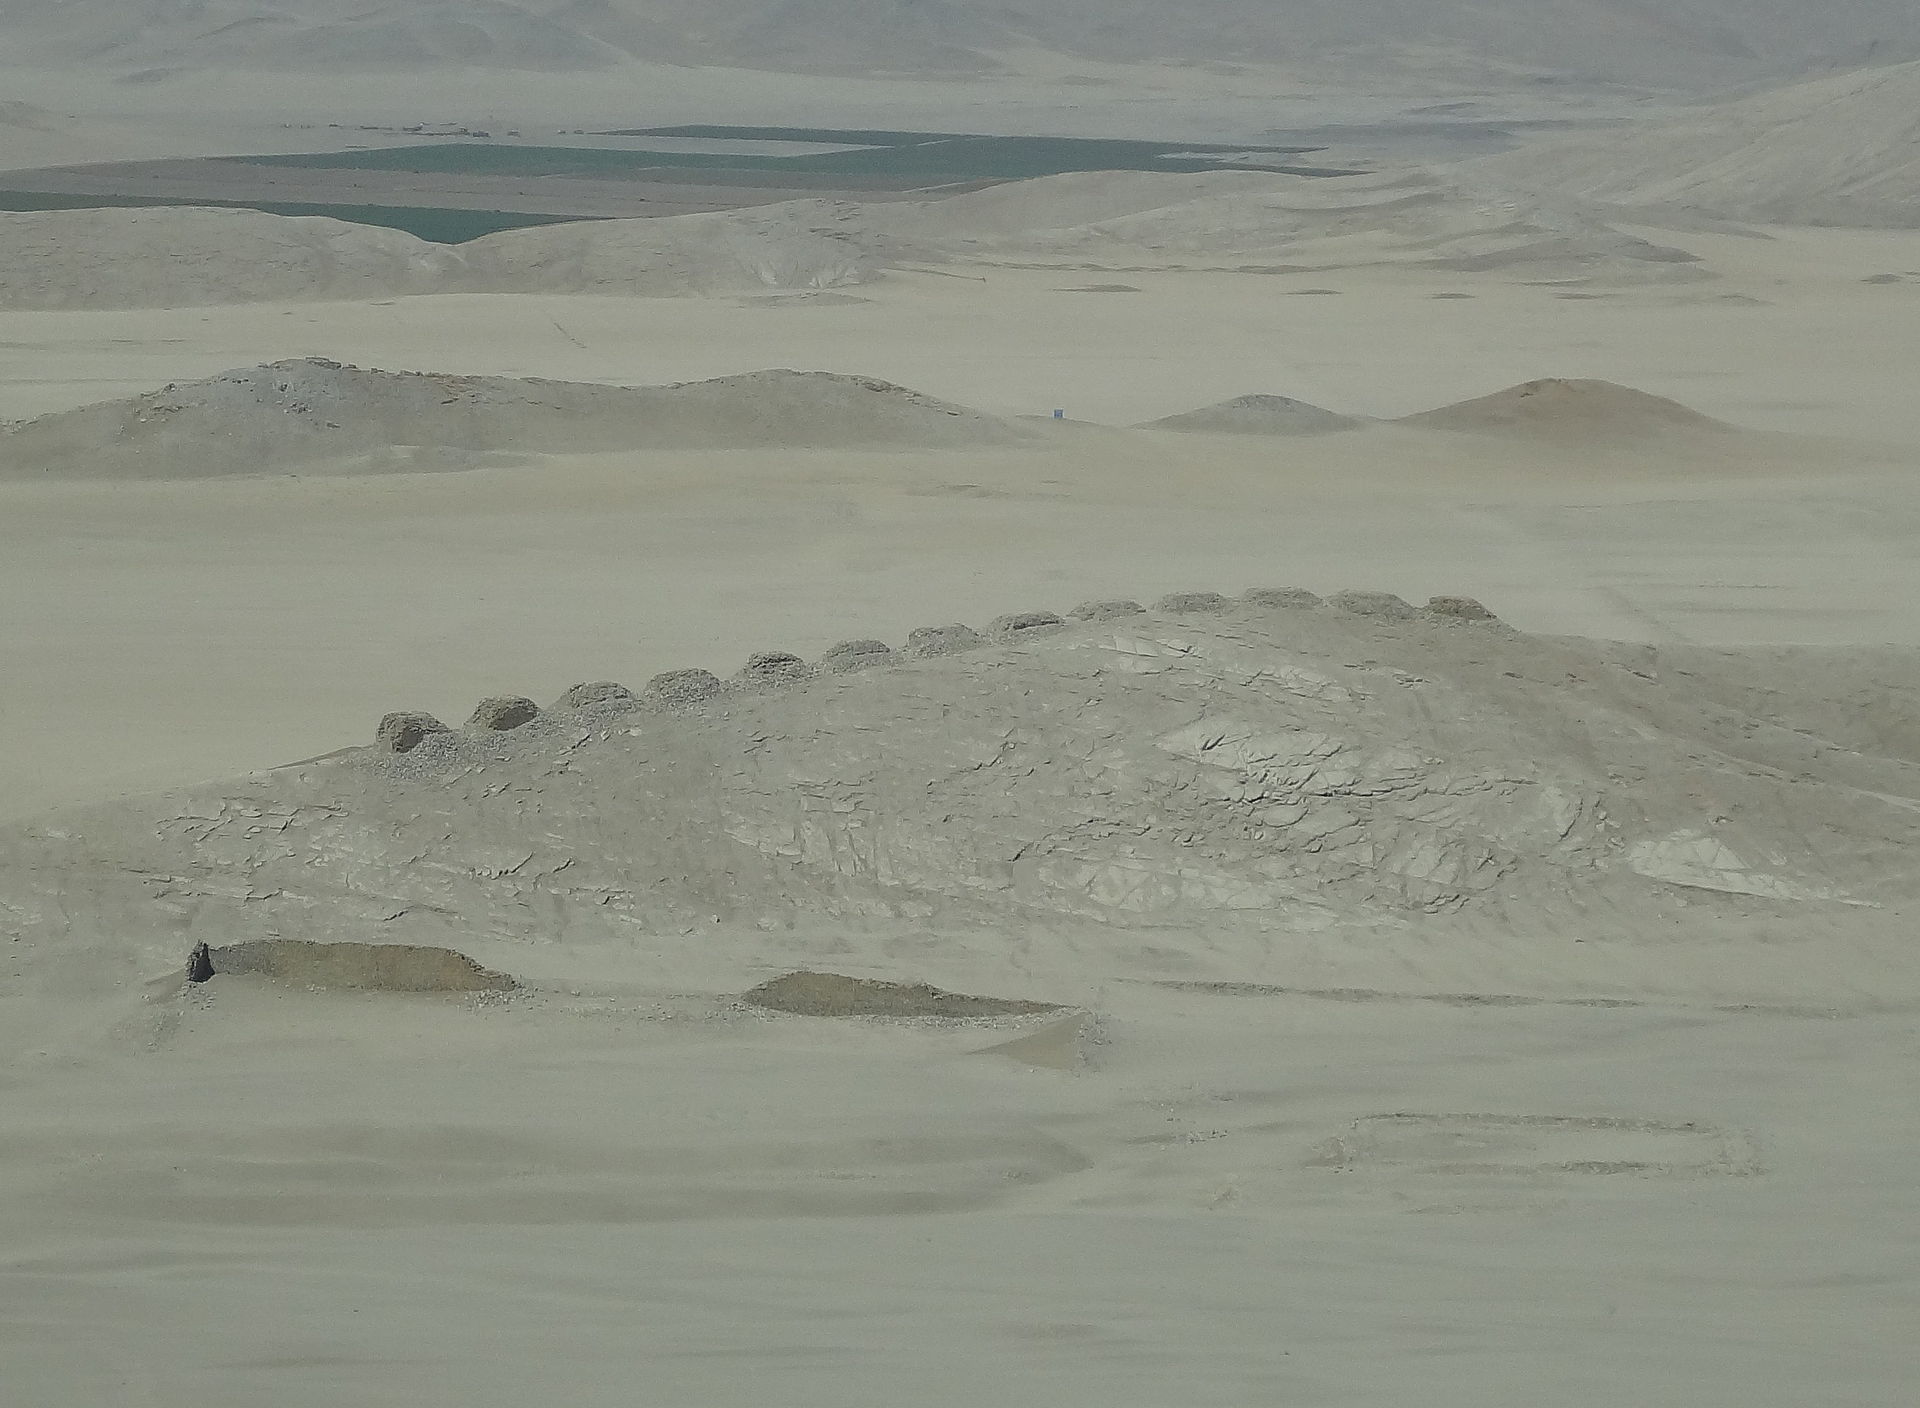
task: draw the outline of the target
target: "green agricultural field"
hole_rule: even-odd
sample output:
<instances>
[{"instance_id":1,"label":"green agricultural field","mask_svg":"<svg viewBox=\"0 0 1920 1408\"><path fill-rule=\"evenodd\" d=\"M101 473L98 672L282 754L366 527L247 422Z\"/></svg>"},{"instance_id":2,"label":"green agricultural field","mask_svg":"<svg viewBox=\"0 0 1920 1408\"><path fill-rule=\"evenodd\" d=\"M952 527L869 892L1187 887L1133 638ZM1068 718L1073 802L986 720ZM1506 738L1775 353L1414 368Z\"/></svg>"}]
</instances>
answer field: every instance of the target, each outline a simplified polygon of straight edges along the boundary
<instances>
[{"instance_id":1,"label":"green agricultural field","mask_svg":"<svg viewBox=\"0 0 1920 1408\"><path fill-rule=\"evenodd\" d=\"M1189 172L1229 169L1334 173L1288 162L1303 149L1050 137L1003 137L960 134L699 126L603 132L600 137L651 137L853 145L856 149L786 156L523 145L471 141L310 154L238 158L262 166L610 179L647 175L665 169L777 185L794 177L883 182L898 188L1025 179L1074 172L1105 170Z\"/></svg>"},{"instance_id":2,"label":"green agricultural field","mask_svg":"<svg viewBox=\"0 0 1920 1408\"><path fill-rule=\"evenodd\" d=\"M1346 173L1289 162L1312 149L1074 138L772 127L684 126L579 134L607 141L653 138L752 145L783 143L838 147L827 151L659 151L623 146L543 146L467 138L394 147L209 159L204 164L208 196L161 197L124 193L109 182L91 193L0 190L0 210L19 211L181 205L241 208L394 228L436 243L457 244L501 231L577 219L653 215L668 209L710 209L783 200L808 192L844 198L987 186L1002 182L1088 171L1196 172L1237 169L1320 176ZM300 179L267 177L266 171L387 172L402 175L380 183L415 202L431 202L439 189L467 177L507 178L492 198L546 205L550 212L566 209L566 180L624 183L631 199L597 197L591 215L460 208L423 203L379 204L240 198L251 182L232 180L235 166L263 168L261 185L298 194ZM315 177L312 194L340 184ZM704 196L667 188L708 188Z\"/></svg>"}]
</instances>

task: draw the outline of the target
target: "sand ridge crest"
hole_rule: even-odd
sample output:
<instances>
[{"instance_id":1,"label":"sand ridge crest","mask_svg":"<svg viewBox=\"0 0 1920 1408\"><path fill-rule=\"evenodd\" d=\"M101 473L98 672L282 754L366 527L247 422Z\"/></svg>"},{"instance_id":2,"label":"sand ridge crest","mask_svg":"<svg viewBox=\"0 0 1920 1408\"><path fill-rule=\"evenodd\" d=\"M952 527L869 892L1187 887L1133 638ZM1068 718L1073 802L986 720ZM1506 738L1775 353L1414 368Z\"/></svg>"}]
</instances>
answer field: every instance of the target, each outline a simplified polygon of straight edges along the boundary
<instances>
[{"instance_id":1,"label":"sand ridge crest","mask_svg":"<svg viewBox=\"0 0 1920 1408\"><path fill-rule=\"evenodd\" d=\"M1399 424L1477 434L1508 435L1547 439L1577 439L1588 442L1627 441L1727 433L1733 428L1669 399L1603 380L1550 378L1531 381L1483 396L1403 417Z\"/></svg>"},{"instance_id":2,"label":"sand ridge crest","mask_svg":"<svg viewBox=\"0 0 1920 1408\"><path fill-rule=\"evenodd\" d=\"M0 426L0 478L175 479L295 472L356 474L512 467L530 456L769 447L982 450L1032 443L1035 429L871 376L774 368L655 387L359 368L319 357L268 364ZM1408 428L1546 440L1598 451L1659 441L1676 450L1716 448L1745 433L1666 398L1604 381L1547 378L1397 420ZM1370 423L1283 396L1255 393L1149 423L1136 429L1258 436L1317 436L1361 428Z\"/></svg>"},{"instance_id":3,"label":"sand ridge crest","mask_svg":"<svg viewBox=\"0 0 1920 1408\"><path fill-rule=\"evenodd\" d=\"M632 219L584 220L513 230L456 245L433 244L402 231L312 215L286 216L251 210L184 205L0 213L0 307L20 309L106 309L399 297L443 293L585 293L661 297L823 290L864 283L878 276L878 267L859 245L837 237L814 202L795 202L792 207Z\"/></svg>"},{"instance_id":4,"label":"sand ridge crest","mask_svg":"<svg viewBox=\"0 0 1920 1408\"><path fill-rule=\"evenodd\" d=\"M1329 270L1377 266L1426 267L1537 281L1634 285L1696 282L1712 275L1692 254L1616 229L1592 207L1437 171L1415 169L1351 176L1313 177L1261 172L1084 172L1034 178L921 200L860 201L804 199L734 210L642 218L577 220L506 231L455 245L432 244L397 231L311 216L177 206L0 214L0 308L113 308L469 293L552 293L660 297L816 292L866 284L893 270L929 264L1068 267L1080 272L1161 268Z\"/></svg>"},{"instance_id":5,"label":"sand ridge crest","mask_svg":"<svg viewBox=\"0 0 1920 1408\"><path fill-rule=\"evenodd\" d=\"M1145 423L1142 428L1189 432L1257 435L1304 436L1327 434L1357 428L1365 423L1362 419L1345 415L1282 395L1255 393L1236 397L1208 406Z\"/></svg>"},{"instance_id":6,"label":"sand ridge crest","mask_svg":"<svg viewBox=\"0 0 1920 1408\"><path fill-rule=\"evenodd\" d=\"M1385 265L1570 282L1641 284L1691 283L1712 277L1694 255L1614 228L1596 208L1445 169L1404 168L1327 178L1255 172L1156 173L1088 172L1041 177L923 203L901 202L858 208L851 229L868 231L881 252L977 263L1068 264L1077 270L1188 267L1223 269L1266 267L1299 271Z\"/></svg>"},{"instance_id":7,"label":"sand ridge crest","mask_svg":"<svg viewBox=\"0 0 1920 1408\"><path fill-rule=\"evenodd\" d=\"M1657 219L1666 211L1704 211L1727 217L1793 225L1840 225L1908 229L1920 226L1920 61L1844 70L1791 82L1603 134L1549 142L1469 163L1468 170L1499 180L1615 205L1623 216L1640 207Z\"/></svg>"},{"instance_id":8,"label":"sand ridge crest","mask_svg":"<svg viewBox=\"0 0 1920 1408\"><path fill-rule=\"evenodd\" d=\"M1008 422L870 377L776 369L668 386L632 388L589 383L364 369L309 357L239 370L132 398L96 404L0 428L0 475L166 479L332 468L347 471L485 466L501 455L780 446L848 447L995 446L1021 442L1027 434Z\"/></svg>"}]
</instances>

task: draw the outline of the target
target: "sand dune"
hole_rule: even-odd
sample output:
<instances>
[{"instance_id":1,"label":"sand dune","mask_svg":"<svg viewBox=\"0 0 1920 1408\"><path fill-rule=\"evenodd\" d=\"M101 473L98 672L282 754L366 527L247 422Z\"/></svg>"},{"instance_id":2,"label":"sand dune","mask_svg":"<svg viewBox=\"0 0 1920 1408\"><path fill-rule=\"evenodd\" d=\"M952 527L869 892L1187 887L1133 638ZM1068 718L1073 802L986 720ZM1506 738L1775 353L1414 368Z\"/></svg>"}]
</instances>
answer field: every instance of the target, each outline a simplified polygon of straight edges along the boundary
<instances>
[{"instance_id":1,"label":"sand dune","mask_svg":"<svg viewBox=\"0 0 1920 1408\"><path fill-rule=\"evenodd\" d=\"M452 258L448 250L398 231L319 218L274 216L247 210L161 207L0 214L0 308L67 309L169 306L291 299L371 298L432 291L440 286Z\"/></svg>"},{"instance_id":2,"label":"sand dune","mask_svg":"<svg viewBox=\"0 0 1920 1408\"><path fill-rule=\"evenodd\" d=\"M1534 147L1473 163L1471 169L1501 179L1620 205L1704 210L1727 216L1785 224L1920 227L1920 61L1830 75L1617 131Z\"/></svg>"},{"instance_id":3,"label":"sand dune","mask_svg":"<svg viewBox=\"0 0 1920 1408\"><path fill-rule=\"evenodd\" d=\"M1633 284L1687 282L1708 276L1693 255L1620 232L1594 217L1507 192L1460 185L1423 172L1332 179L1235 172L1180 174L1096 172L1034 179L936 200L867 203L796 201L742 210L654 218L572 222L510 231L455 246L431 245L400 233L321 219L177 207L0 215L0 308L110 308L460 292L532 292L683 296L834 288L864 283L903 263L1067 264L1077 268L1237 268L1256 264L1313 270L1397 264L1528 279Z\"/></svg>"},{"instance_id":4,"label":"sand dune","mask_svg":"<svg viewBox=\"0 0 1920 1408\"><path fill-rule=\"evenodd\" d=\"M1249 394L1147 423L1144 428L1204 433L1222 433L1256 435L1320 435L1356 428L1366 422L1287 397L1269 394Z\"/></svg>"},{"instance_id":5,"label":"sand dune","mask_svg":"<svg viewBox=\"0 0 1920 1408\"><path fill-rule=\"evenodd\" d=\"M530 379L366 370L322 359L299 358L0 426L0 478L169 480L297 471L351 474L499 467L529 455L585 455L621 451L860 448L994 449L1033 440L1029 428L876 379L835 373L770 370L665 387L627 387ZM1664 398L1605 381L1545 379L1398 419L1403 427L1548 442L1594 454L1658 441L1682 463L1763 439ZM1283 396L1254 394L1149 422L1142 429L1257 436L1317 436L1360 428L1370 422Z\"/></svg>"},{"instance_id":6,"label":"sand dune","mask_svg":"<svg viewBox=\"0 0 1920 1408\"><path fill-rule=\"evenodd\" d=\"M185 207L0 213L0 307L39 309L174 307L221 303L368 298L451 292L584 292L668 296L837 287L875 277L875 266L860 250L784 210L572 223L513 231L455 246L427 243L399 231L314 217L284 217L250 210Z\"/></svg>"},{"instance_id":7,"label":"sand dune","mask_svg":"<svg viewBox=\"0 0 1920 1408\"><path fill-rule=\"evenodd\" d=\"M48 110L33 104L16 100L0 100L0 127L34 130L44 128L53 116Z\"/></svg>"},{"instance_id":8,"label":"sand dune","mask_svg":"<svg viewBox=\"0 0 1920 1408\"><path fill-rule=\"evenodd\" d=\"M1026 258L1156 267L1185 262L1217 264L1279 264L1312 269L1388 264L1530 277L1679 283L1706 277L1692 255L1614 229L1590 214L1490 186L1473 185L1424 171L1333 178L1228 172L1184 176L1147 173L1085 173L1042 178L926 203L874 207L862 212L859 223L925 254L990 262Z\"/></svg>"},{"instance_id":9,"label":"sand dune","mask_svg":"<svg viewBox=\"0 0 1920 1408\"><path fill-rule=\"evenodd\" d=\"M1078 172L1005 183L936 200L907 203L876 211L870 216L889 236L925 239L939 249L953 242L1026 244L1058 231L1061 238L1081 236L1105 222L1157 211L1182 210L1199 201L1243 195L1260 196L1297 189L1303 179L1264 172L1215 171L1198 173Z\"/></svg>"},{"instance_id":10,"label":"sand dune","mask_svg":"<svg viewBox=\"0 0 1920 1408\"><path fill-rule=\"evenodd\" d=\"M767 371L669 387L627 388L594 384L365 370L319 359L300 359L235 372L0 428L0 477L185 479L294 470L352 472L472 467L517 454L580 454L618 450L953 446L984 447L1016 443L1025 433L1004 421L874 379L819 372Z\"/></svg>"},{"instance_id":11,"label":"sand dune","mask_svg":"<svg viewBox=\"0 0 1920 1408\"><path fill-rule=\"evenodd\" d=\"M857 243L838 234L830 209L817 202L797 202L750 210L658 218L570 223L506 232L454 248L458 272L448 286L471 291L597 293L661 296L836 288L865 282L879 275L875 260Z\"/></svg>"},{"instance_id":12,"label":"sand dune","mask_svg":"<svg viewBox=\"0 0 1920 1408\"><path fill-rule=\"evenodd\" d=\"M1507 435L1548 440L1569 440L1594 445L1731 433L1733 428L1669 399L1608 382L1595 380L1543 379L1529 382L1483 396L1401 418L1400 424L1484 435Z\"/></svg>"},{"instance_id":13,"label":"sand dune","mask_svg":"<svg viewBox=\"0 0 1920 1408\"><path fill-rule=\"evenodd\" d=\"M659 388L367 369L312 358L270 364L0 427L0 478L173 480L299 471L356 474L510 466L531 455L586 455L620 451L861 448L993 449L1033 441L1033 429L872 378L834 373L769 370ZM1792 438L1744 431L1663 397L1600 380L1543 379L1397 419L1401 427L1548 443L1593 456L1658 442L1674 464L1713 464L1736 447L1788 444ZM1251 436L1318 436L1362 428L1372 422L1276 394L1251 394L1146 423L1138 429Z\"/></svg>"}]
</instances>

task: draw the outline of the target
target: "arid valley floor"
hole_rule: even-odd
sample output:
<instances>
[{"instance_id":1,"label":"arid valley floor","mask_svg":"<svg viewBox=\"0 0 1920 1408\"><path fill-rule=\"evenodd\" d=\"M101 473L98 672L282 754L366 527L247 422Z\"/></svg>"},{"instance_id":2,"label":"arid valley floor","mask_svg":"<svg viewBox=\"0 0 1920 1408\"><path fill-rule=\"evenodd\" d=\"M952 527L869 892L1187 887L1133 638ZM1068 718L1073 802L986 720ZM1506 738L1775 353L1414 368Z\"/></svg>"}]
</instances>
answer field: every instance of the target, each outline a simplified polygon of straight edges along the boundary
<instances>
[{"instance_id":1,"label":"arid valley floor","mask_svg":"<svg viewBox=\"0 0 1920 1408\"><path fill-rule=\"evenodd\" d=\"M0 213L0 1398L36 1408L378 1405L1593 1405L1894 1408L1914 1401L1920 1294L1920 962L1920 216L1920 175L1897 140L1920 69L1907 63L1641 116L1603 182L1592 131L1435 165L1351 141L1362 174L1076 172L998 186L517 229L447 246L364 225L177 207ZM1301 116L1254 122L1261 76L1082 64L1003 79L849 80L665 70L647 124L709 120L1084 133L1250 141ZM320 79L241 77L190 118L177 91L0 69L8 168L319 149ZM443 72L403 102L386 78L343 77L340 114L379 123L565 122L562 77L519 74L479 107ZM613 80L589 73L579 126L619 120ZM449 726L373 747L382 716L415 710ZM1487 111L1536 120L1537 99L1504 94ZM1748 129L1766 162L1715 146Z\"/></svg>"}]
</instances>

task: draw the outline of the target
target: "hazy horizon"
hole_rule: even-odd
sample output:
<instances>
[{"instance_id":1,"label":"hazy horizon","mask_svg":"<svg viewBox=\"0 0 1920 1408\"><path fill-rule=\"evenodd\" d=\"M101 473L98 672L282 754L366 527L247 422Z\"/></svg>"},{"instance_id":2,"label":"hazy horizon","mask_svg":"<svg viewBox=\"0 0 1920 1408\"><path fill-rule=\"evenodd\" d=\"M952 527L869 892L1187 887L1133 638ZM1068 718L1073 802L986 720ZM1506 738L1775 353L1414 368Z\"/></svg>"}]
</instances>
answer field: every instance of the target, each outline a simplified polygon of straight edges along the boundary
<instances>
[{"instance_id":1,"label":"hazy horizon","mask_svg":"<svg viewBox=\"0 0 1920 1408\"><path fill-rule=\"evenodd\" d=\"M642 61L830 72L914 71L953 73L994 71L1004 54L1034 49L1114 63L1298 64L1387 73L1443 72L1492 84L1546 81L1706 88L1788 76L1811 65L1876 61L1920 53L1920 22L1904 0L1833 0L1816 8L1786 0L1498 0L1425 4L1422 0L1194 0L1171 13L1151 0L1058 0L1009 4L994 0L359 0L70 0L5 0L0 5L0 53L7 61L141 69L209 65L276 68L390 69L451 64L565 72Z\"/></svg>"}]
</instances>

